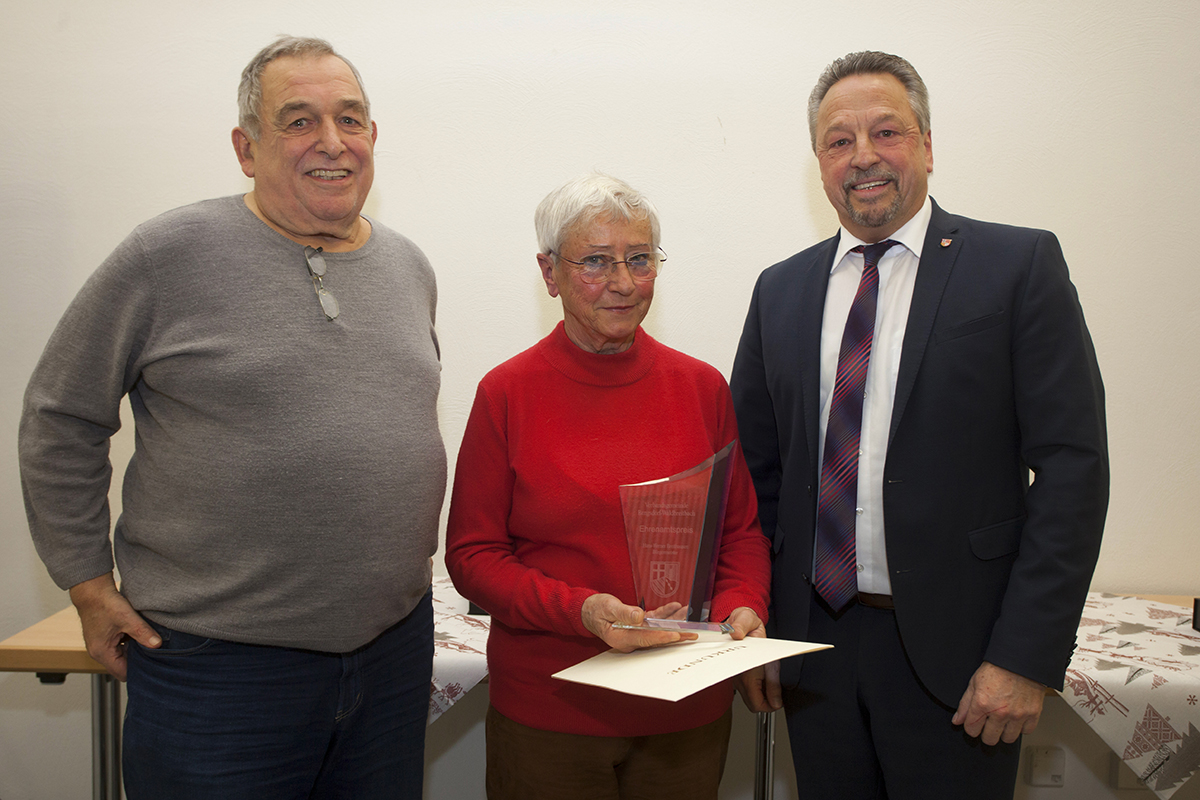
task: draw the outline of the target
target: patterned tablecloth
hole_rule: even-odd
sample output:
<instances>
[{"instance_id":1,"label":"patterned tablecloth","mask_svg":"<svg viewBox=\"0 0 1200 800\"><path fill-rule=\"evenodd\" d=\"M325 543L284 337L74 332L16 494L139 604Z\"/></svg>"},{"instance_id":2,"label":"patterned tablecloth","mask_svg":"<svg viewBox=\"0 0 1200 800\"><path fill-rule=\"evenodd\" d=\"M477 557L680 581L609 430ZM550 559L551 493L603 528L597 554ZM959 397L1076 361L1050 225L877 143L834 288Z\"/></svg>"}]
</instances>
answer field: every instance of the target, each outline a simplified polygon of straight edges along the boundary
<instances>
[{"instance_id":1,"label":"patterned tablecloth","mask_svg":"<svg viewBox=\"0 0 1200 800\"><path fill-rule=\"evenodd\" d=\"M1200 634L1192 628L1192 609L1132 597L1090 593L1080 622L1078 646L1068 669L1063 697L1159 798L1168 799L1200 766Z\"/></svg>"},{"instance_id":2,"label":"patterned tablecloth","mask_svg":"<svg viewBox=\"0 0 1200 800\"><path fill-rule=\"evenodd\" d=\"M428 724L431 724L458 700L487 676L486 645L490 624L490 617L464 614L468 604L455 590L449 578L435 576L433 582L433 596L435 636L433 678L431 686Z\"/></svg>"}]
</instances>

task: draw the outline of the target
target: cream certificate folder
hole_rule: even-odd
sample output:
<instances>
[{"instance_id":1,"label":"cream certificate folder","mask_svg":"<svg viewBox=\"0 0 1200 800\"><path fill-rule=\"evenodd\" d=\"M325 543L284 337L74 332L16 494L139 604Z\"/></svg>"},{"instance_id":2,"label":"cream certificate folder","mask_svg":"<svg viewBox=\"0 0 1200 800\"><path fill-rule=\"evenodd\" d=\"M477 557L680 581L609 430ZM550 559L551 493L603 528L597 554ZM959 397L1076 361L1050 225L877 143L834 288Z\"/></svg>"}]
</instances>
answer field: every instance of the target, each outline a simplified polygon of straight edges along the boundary
<instances>
[{"instance_id":1,"label":"cream certificate folder","mask_svg":"<svg viewBox=\"0 0 1200 800\"><path fill-rule=\"evenodd\" d=\"M827 649L832 645L786 640L748 637L738 642L724 636L724 641L696 641L623 653L611 650L556 673L552 677L627 693L672 701L677 701L694 693L753 668L781 658Z\"/></svg>"}]
</instances>

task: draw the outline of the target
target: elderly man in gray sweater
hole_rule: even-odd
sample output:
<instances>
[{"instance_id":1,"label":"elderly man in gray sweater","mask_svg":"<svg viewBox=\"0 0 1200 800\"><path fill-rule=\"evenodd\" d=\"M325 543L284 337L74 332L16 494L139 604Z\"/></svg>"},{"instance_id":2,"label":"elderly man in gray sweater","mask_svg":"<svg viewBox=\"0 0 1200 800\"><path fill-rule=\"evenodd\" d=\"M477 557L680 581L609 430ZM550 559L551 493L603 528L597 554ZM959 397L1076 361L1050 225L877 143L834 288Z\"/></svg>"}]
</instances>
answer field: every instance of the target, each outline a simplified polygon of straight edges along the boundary
<instances>
[{"instance_id":1,"label":"elderly man in gray sweater","mask_svg":"<svg viewBox=\"0 0 1200 800\"><path fill-rule=\"evenodd\" d=\"M441 367L434 325L436 286L429 263L413 242L360 214L373 180L374 124L358 72L323 40L282 38L260 52L243 72L233 147L254 191L176 209L139 226L95 272L66 311L29 383L20 430L21 475L32 536L50 574L78 608L89 652L128 685L123 767L128 798L419 798L432 652L430 568L445 485L446 458L435 415ZM109 445L126 394L136 423L136 447L123 486L123 511L109 539Z\"/></svg>"}]
</instances>

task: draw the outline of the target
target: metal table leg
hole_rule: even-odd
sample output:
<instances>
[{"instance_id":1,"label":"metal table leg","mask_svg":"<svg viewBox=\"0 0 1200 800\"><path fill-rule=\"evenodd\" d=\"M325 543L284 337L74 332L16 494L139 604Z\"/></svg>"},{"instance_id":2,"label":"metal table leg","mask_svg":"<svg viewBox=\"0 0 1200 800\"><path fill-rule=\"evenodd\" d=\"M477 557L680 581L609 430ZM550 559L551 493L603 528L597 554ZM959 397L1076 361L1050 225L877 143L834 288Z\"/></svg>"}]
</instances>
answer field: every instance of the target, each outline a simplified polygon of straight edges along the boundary
<instances>
[{"instance_id":1,"label":"metal table leg","mask_svg":"<svg viewBox=\"0 0 1200 800\"><path fill-rule=\"evenodd\" d=\"M774 788L775 712L760 712L756 714L757 720L757 736L755 782L754 793L755 800L773 800Z\"/></svg>"},{"instance_id":2,"label":"metal table leg","mask_svg":"<svg viewBox=\"0 0 1200 800\"><path fill-rule=\"evenodd\" d=\"M92 734L93 800L121 800L120 720L121 716L120 682L108 674L93 674L92 679Z\"/></svg>"}]
</instances>

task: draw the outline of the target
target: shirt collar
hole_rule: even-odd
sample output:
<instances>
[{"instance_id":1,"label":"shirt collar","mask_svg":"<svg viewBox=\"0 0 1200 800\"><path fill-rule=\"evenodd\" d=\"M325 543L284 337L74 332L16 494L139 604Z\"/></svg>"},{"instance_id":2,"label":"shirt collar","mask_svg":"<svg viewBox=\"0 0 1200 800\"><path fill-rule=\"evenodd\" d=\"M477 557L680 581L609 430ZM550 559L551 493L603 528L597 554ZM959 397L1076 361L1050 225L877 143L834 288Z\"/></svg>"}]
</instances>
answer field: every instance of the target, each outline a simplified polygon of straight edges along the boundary
<instances>
[{"instance_id":1,"label":"shirt collar","mask_svg":"<svg viewBox=\"0 0 1200 800\"><path fill-rule=\"evenodd\" d=\"M923 244L932 214L932 198L927 194L923 204L915 215L889 238L903 245L919 259L921 255ZM840 264L848 252L857 246L871 244L858 239L843 227L839 228L839 238L837 248L831 267L831 272Z\"/></svg>"}]
</instances>

